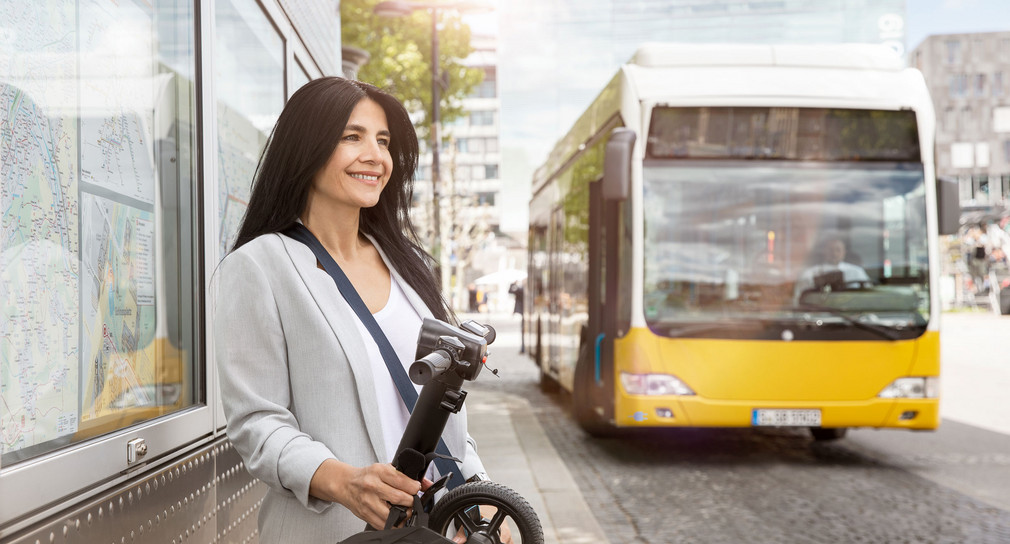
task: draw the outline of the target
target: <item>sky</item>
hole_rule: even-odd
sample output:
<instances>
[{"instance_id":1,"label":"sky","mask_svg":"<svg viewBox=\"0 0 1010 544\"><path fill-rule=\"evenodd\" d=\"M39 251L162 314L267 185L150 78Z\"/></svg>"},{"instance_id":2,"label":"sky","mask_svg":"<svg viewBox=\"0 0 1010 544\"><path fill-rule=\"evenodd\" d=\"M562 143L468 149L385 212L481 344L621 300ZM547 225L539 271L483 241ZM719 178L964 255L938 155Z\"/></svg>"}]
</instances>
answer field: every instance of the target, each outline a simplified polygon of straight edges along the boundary
<instances>
[{"instance_id":1,"label":"sky","mask_svg":"<svg viewBox=\"0 0 1010 544\"><path fill-rule=\"evenodd\" d=\"M977 32L1010 31L1010 1L1004 0L906 0L906 48L909 52L922 42L928 35Z\"/></svg>"},{"instance_id":2,"label":"sky","mask_svg":"<svg viewBox=\"0 0 1010 544\"><path fill-rule=\"evenodd\" d=\"M503 190L499 197L503 209L528 211L529 185L533 172L545 159L555 141L563 135L617 68L622 60L601 58L591 70L580 69L573 72L576 78L593 82L568 80L573 89L580 86L584 89L561 92L546 85L537 104L529 103L529 94L509 96L509 90L537 85L536 81L525 81L523 66L529 74L537 73L536 58L524 58L522 67L510 66L509 59L500 59L498 73L502 104L500 120L502 164L501 172ZM941 34L1010 31L1010 0L905 0L905 52L911 51L930 35ZM498 6L495 13L465 17L475 33L498 34L499 14L517 8L503 3L515 0L492 0L488 3ZM528 218L523 214L510 213L503 217L502 230L520 233L526 230ZM499 55L517 48L508 42L510 32L502 32L499 41ZM532 0L525 0L519 4L536 11L542 6ZM538 0L548 6L552 0ZM536 17L538 13L530 13L529 17Z\"/></svg>"}]
</instances>

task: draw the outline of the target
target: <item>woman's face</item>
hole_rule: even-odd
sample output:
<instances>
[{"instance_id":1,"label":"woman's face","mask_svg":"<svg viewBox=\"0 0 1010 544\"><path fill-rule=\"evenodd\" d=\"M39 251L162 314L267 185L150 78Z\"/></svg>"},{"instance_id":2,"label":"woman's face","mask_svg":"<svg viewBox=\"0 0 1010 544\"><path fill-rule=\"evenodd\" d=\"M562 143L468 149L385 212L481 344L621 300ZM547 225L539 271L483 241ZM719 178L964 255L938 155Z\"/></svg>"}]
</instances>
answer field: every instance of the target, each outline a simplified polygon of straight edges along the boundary
<instances>
[{"instance_id":1,"label":"woman's face","mask_svg":"<svg viewBox=\"0 0 1010 544\"><path fill-rule=\"evenodd\" d=\"M393 166L390 150L390 134L385 113L380 104L364 97L353 109L338 144L324 167L315 175L311 191L313 200L325 202L338 207L364 208L376 205L382 191L390 177Z\"/></svg>"}]
</instances>

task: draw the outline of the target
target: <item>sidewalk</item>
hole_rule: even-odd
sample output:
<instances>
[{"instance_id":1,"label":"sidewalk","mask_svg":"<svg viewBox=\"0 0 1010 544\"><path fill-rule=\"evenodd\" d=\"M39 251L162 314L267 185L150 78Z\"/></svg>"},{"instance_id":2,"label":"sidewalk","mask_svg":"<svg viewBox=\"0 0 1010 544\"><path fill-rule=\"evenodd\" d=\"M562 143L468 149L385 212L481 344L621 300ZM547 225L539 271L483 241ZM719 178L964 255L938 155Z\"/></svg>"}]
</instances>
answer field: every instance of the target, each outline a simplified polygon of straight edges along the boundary
<instances>
[{"instance_id":1,"label":"sidewalk","mask_svg":"<svg viewBox=\"0 0 1010 544\"><path fill-rule=\"evenodd\" d=\"M534 415L527 401L519 396L501 393L481 391L467 398L468 424L470 433L477 442L479 454L488 472L494 480L508 486L527 499L538 515L544 530L545 544L607 544L607 540L563 461L553 447Z\"/></svg>"},{"instance_id":2,"label":"sidewalk","mask_svg":"<svg viewBox=\"0 0 1010 544\"><path fill-rule=\"evenodd\" d=\"M995 315L989 312L943 313L941 324L941 393L940 409L942 417L1005 434L1010 434L1010 403L1006 400L1010 385L1010 316Z\"/></svg>"}]
</instances>

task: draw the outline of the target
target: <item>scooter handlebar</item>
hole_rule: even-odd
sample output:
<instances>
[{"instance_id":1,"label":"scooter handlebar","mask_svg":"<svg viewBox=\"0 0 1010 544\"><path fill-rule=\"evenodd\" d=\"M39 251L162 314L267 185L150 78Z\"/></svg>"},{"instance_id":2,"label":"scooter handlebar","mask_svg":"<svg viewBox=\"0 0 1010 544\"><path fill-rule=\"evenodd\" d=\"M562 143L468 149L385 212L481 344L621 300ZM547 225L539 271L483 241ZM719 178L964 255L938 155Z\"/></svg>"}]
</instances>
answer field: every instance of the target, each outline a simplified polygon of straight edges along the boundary
<instances>
[{"instance_id":1,"label":"scooter handlebar","mask_svg":"<svg viewBox=\"0 0 1010 544\"><path fill-rule=\"evenodd\" d=\"M412 382L422 386L428 383L432 377L448 369L452 365L452 360L449 354L443 350L437 349L411 364L408 374Z\"/></svg>"}]
</instances>

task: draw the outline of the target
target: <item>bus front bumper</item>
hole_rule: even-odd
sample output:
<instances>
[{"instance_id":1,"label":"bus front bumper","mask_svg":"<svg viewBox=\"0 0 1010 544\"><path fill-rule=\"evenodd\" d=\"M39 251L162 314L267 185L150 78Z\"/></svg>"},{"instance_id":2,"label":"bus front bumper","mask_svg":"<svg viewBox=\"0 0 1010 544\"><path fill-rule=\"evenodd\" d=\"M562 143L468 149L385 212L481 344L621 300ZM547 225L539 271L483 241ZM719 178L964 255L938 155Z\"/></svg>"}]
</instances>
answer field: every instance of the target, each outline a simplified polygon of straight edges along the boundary
<instances>
[{"instance_id":1,"label":"bus front bumper","mask_svg":"<svg viewBox=\"0 0 1010 544\"><path fill-rule=\"evenodd\" d=\"M617 394L614 415L615 425L621 427L755 427L755 410L820 410L820 427L853 427L896 428L920 430L935 430L939 425L939 400L935 398L902 399L876 398L863 401L816 401L812 402L796 401L730 401L707 399L694 396L670 396L656 397L628 395L622 391Z\"/></svg>"}]
</instances>

